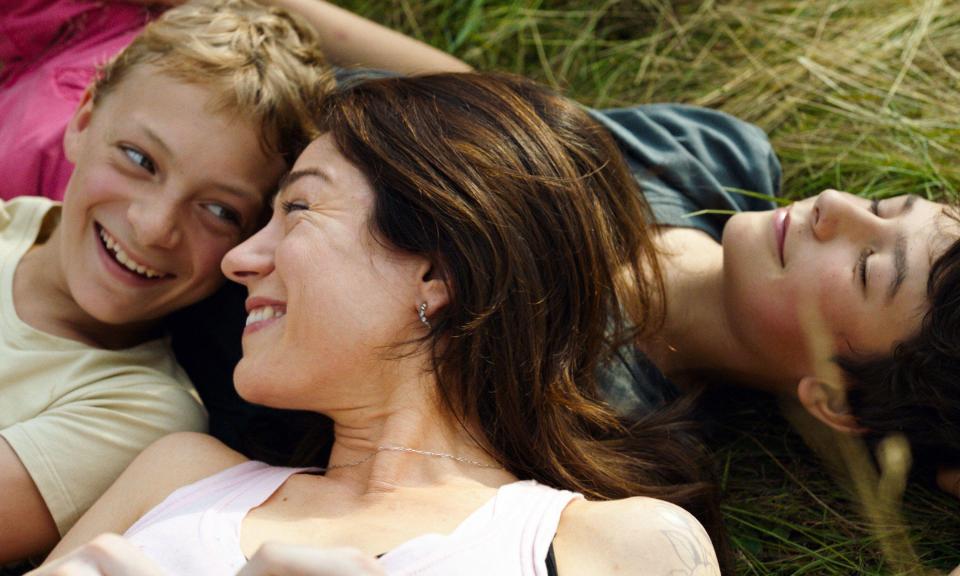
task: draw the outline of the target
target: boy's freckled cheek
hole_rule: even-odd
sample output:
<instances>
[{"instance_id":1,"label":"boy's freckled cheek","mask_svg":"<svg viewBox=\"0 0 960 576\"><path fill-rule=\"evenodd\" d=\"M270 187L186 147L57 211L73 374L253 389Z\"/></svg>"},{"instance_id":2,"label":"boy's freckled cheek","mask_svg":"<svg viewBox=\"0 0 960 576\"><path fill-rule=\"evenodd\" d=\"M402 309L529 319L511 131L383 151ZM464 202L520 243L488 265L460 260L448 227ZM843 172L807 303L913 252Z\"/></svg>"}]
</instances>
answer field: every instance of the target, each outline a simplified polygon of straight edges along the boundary
<instances>
[{"instance_id":1,"label":"boy's freckled cheek","mask_svg":"<svg viewBox=\"0 0 960 576\"><path fill-rule=\"evenodd\" d=\"M103 167L93 167L77 174L81 179L69 188L69 193L73 196L75 201L80 200L88 204L96 202L122 198L131 192L132 183L126 182L110 169Z\"/></svg>"}]
</instances>

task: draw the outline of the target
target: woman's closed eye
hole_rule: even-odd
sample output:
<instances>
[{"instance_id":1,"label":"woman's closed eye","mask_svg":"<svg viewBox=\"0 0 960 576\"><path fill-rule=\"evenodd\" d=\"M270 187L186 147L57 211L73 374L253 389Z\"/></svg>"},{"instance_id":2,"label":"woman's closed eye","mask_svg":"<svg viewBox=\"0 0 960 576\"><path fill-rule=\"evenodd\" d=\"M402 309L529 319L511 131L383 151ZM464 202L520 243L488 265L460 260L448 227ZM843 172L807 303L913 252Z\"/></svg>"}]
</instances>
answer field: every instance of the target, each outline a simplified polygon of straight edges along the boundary
<instances>
[{"instance_id":1,"label":"woman's closed eye","mask_svg":"<svg viewBox=\"0 0 960 576\"><path fill-rule=\"evenodd\" d=\"M281 202L281 208L284 214L289 214L296 211L308 210L309 206L305 203L301 201L288 201L286 200Z\"/></svg>"},{"instance_id":2,"label":"woman's closed eye","mask_svg":"<svg viewBox=\"0 0 960 576\"><path fill-rule=\"evenodd\" d=\"M144 153L137 149L129 146L121 145L120 148L126 157L134 164L152 174L156 174L156 166L152 159Z\"/></svg>"}]
</instances>

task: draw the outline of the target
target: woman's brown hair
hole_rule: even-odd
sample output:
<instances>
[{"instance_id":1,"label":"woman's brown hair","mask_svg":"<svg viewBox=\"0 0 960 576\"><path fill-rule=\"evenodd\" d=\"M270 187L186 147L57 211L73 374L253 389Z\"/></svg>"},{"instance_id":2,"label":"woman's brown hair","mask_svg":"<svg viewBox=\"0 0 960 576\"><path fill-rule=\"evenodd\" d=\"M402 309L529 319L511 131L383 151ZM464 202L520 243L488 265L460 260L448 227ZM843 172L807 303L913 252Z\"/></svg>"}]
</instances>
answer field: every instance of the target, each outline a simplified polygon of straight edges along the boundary
<instances>
[{"instance_id":1,"label":"woman's brown hair","mask_svg":"<svg viewBox=\"0 0 960 576\"><path fill-rule=\"evenodd\" d=\"M394 248L431 257L450 287L450 302L430 315L432 330L425 343L431 346L441 400L458 420L478 422L486 436L480 440L506 468L520 478L579 492L592 499L614 499L640 495L659 497L686 507L708 527L722 556L722 541L713 494L705 478L708 459L686 423L665 412L637 420L619 416L604 400L597 386L596 370L620 345L660 326L663 285L651 232L651 214L614 141L580 106L526 79L500 74L443 74L369 81L330 97L321 109L319 129L332 135L341 153L368 177L376 195L370 223L373 236Z\"/></svg>"}]
</instances>

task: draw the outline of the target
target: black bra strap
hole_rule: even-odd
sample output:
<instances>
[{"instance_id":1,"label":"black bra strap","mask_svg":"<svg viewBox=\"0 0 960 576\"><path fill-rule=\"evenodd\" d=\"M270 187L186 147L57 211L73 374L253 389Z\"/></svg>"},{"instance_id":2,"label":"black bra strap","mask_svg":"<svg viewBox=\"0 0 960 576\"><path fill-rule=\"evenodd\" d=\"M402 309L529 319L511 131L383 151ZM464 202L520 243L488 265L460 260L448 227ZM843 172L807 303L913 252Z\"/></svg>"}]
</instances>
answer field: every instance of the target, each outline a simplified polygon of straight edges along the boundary
<instances>
[{"instance_id":1,"label":"black bra strap","mask_svg":"<svg viewBox=\"0 0 960 576\"><path fill-rule=\"evenodd\" d=\"M558 572L554 552L553 543L551 542L545 561L546 565L547 571L548 576L558 576Z\"/></svg>"}]
</instances>

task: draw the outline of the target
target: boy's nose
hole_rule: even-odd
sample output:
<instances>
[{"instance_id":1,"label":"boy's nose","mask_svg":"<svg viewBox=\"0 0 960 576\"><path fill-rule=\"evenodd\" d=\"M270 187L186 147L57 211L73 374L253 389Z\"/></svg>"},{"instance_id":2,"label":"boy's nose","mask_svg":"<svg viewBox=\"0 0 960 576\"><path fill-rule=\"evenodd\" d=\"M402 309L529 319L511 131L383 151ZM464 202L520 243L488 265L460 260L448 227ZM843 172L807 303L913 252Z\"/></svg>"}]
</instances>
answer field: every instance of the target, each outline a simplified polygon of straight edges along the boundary
<instances>
[{"instance_id":1,"label":"boy's nose","mask_svg":"<svg viewBox=\"0 0 960 576\"><path fill-rule=\"evenodd\" d=\"M178 202L161 198L132 202L128 210L128 218L131 223L135 238L142 246L166 249L171 249L179 243L181 235L178 219Z\"/></svg>"},{"instance_id":2,"label":"boy's nose","mask_svg":"<svg viewBox=\"0 0 960 576\"><path fill-rule=\"evenodd\" d=\"M862 201L851 196L835 190L825 190L817 196L810 216L811 220L811 227L816 237L821 240L829 240L839 235L858 236L865 236L875 232L881 221L870 209L864 206Z\"/></svg>"}]
</instances>

